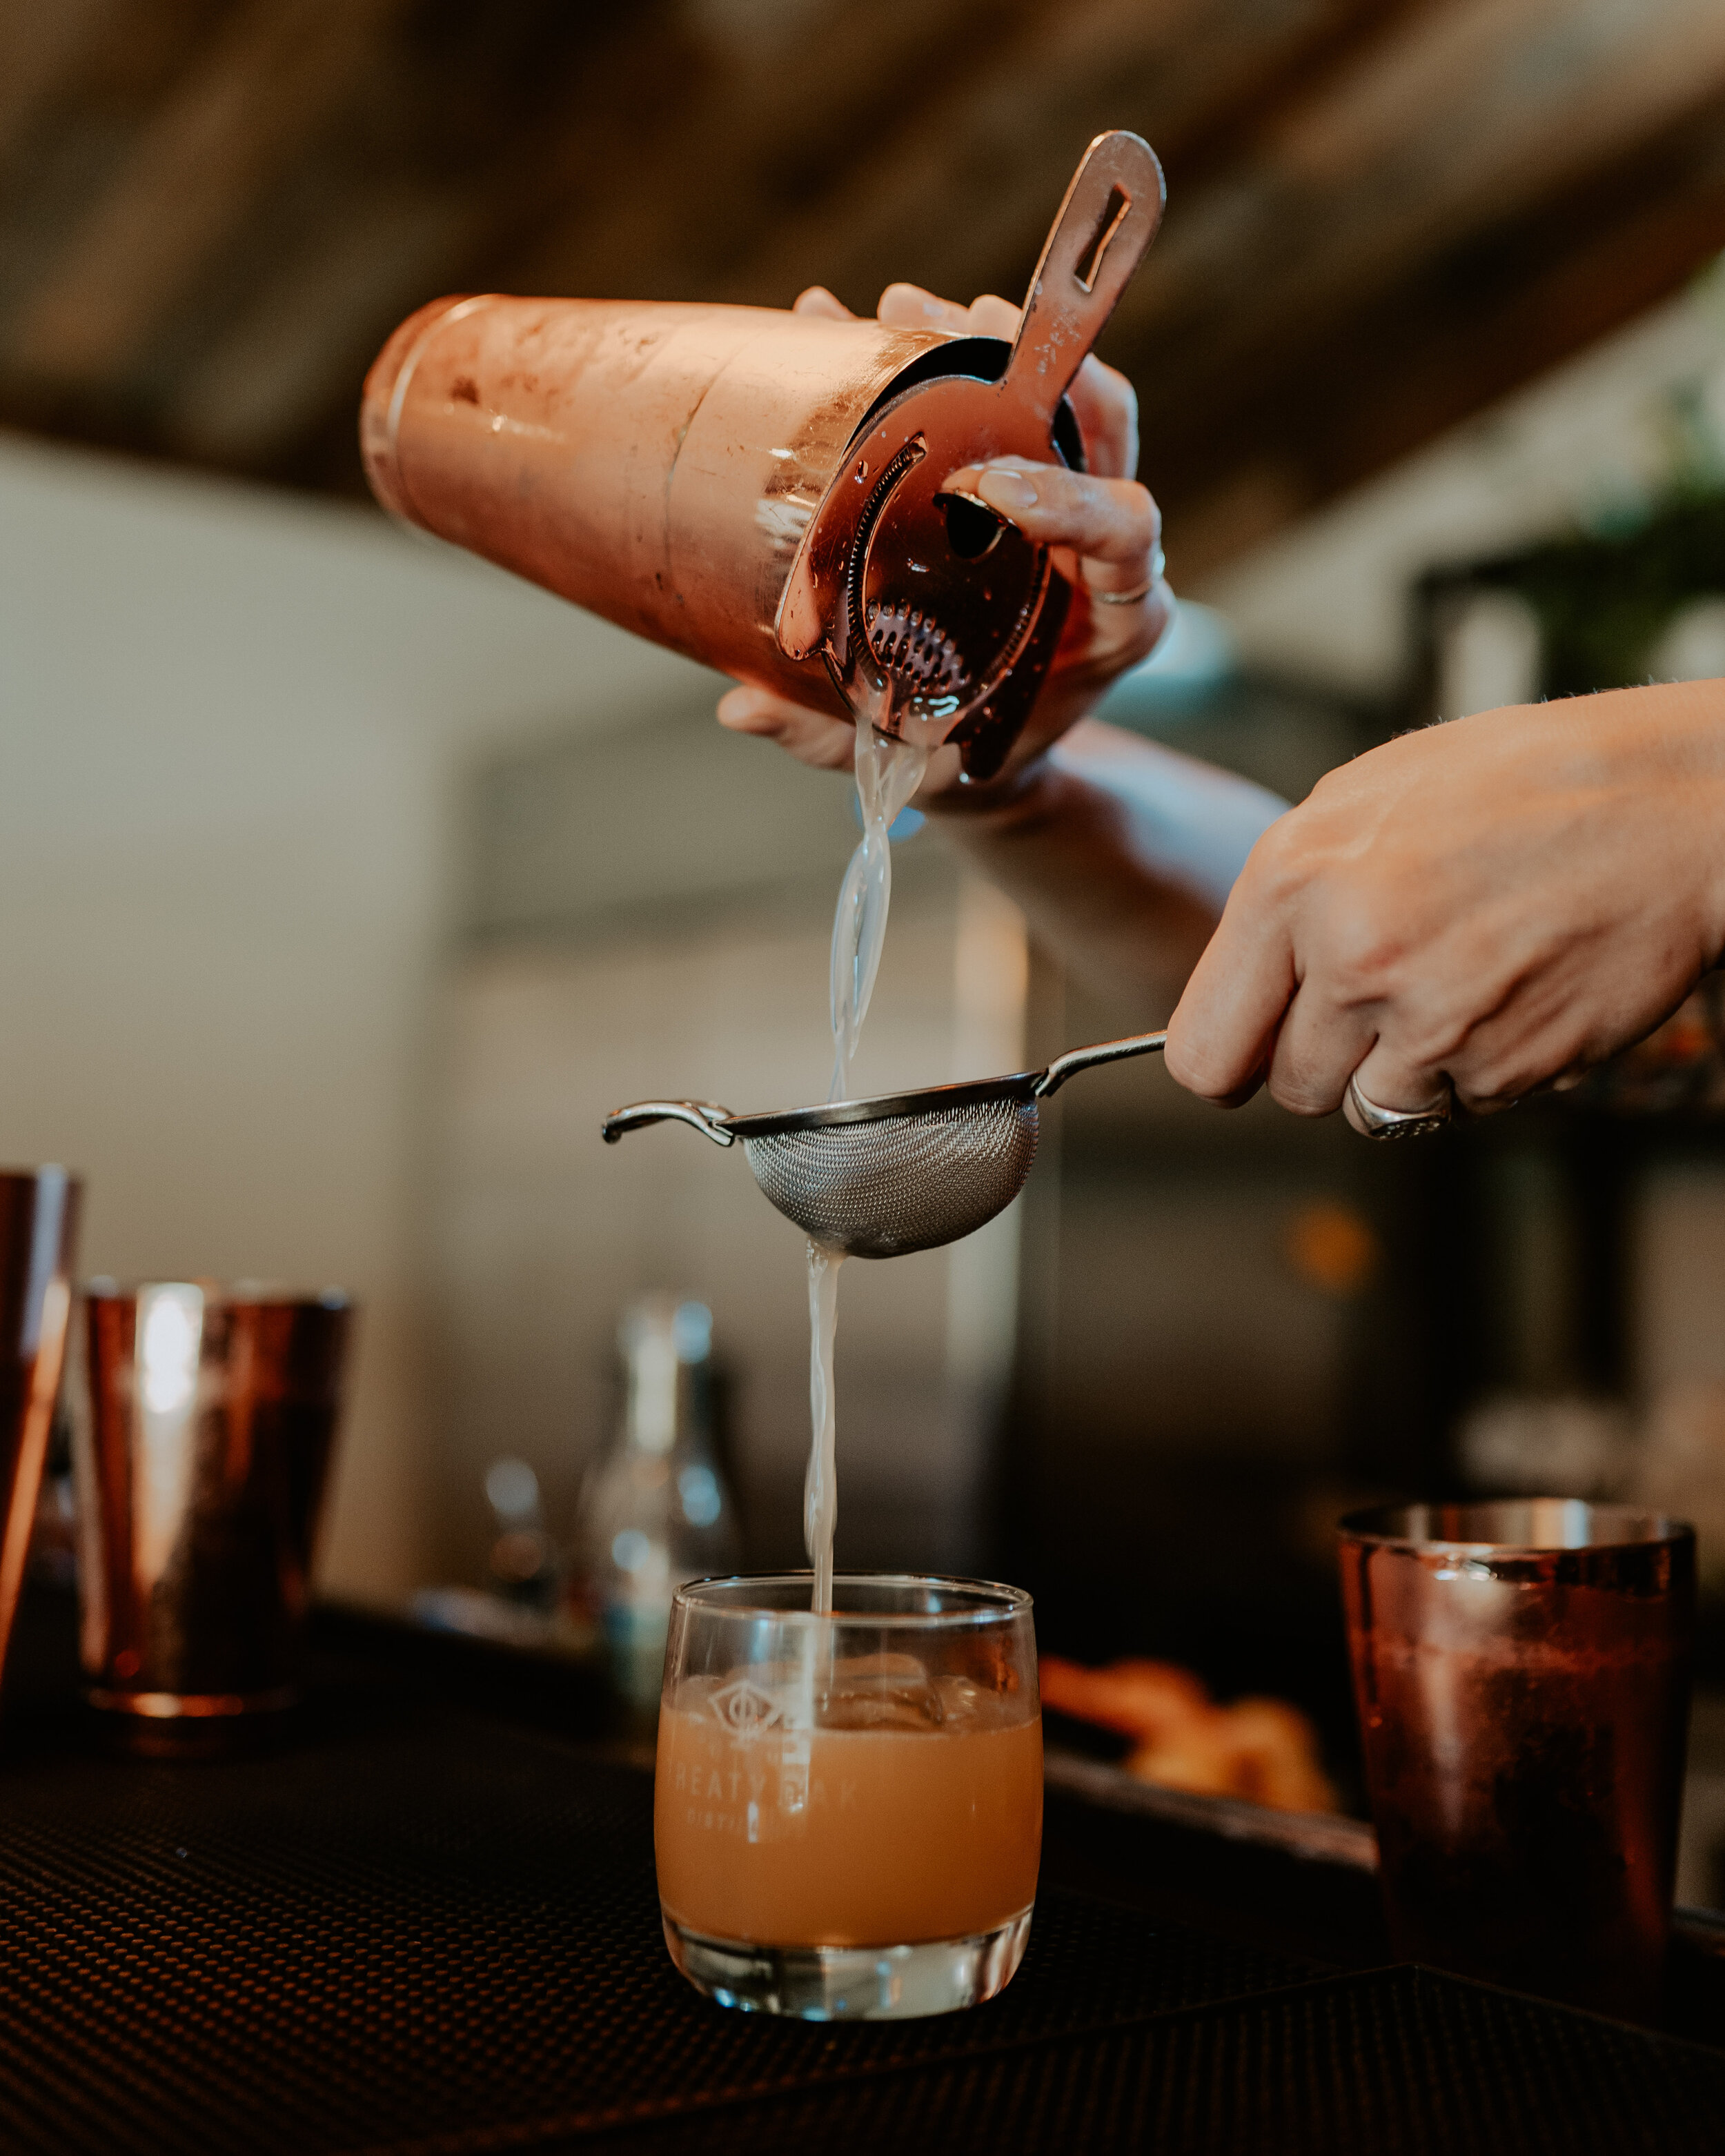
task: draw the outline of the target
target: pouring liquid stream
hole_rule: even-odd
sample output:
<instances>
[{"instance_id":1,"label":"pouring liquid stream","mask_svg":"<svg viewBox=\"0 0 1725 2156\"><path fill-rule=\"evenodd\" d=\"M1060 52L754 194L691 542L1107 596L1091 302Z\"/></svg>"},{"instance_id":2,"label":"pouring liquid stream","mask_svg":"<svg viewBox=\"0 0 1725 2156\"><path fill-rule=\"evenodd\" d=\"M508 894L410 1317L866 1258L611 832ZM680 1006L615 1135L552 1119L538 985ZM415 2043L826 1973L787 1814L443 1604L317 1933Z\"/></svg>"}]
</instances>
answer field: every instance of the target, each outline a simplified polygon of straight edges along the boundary
<instances>
[{"instance_id":1,"label":"pouring liquid stream","mask_svg":"<svg viewBox=\"0 0 1725 2156\"><path fill-rule=\"evenodd\" d=\"M890 905L891 879L890 829L916 790L948 720L925 716L912 703L897 716L906 737L898 739L883 730L896 717L891 679L864 697L855 715L855 783L864 831L840 889L833 930L829 1000L834 1060L829 1101L848 1098L851 1070L880 965ZM808 1247L811 1345L810 1375L812 1445L804 1493L804 1543L814 1574L811 1608L819 1614L832 1610L834 1541L837 1512L834 1351L838 1277L844 1254L810 1241Z\"/></svg>"}]
</instances>

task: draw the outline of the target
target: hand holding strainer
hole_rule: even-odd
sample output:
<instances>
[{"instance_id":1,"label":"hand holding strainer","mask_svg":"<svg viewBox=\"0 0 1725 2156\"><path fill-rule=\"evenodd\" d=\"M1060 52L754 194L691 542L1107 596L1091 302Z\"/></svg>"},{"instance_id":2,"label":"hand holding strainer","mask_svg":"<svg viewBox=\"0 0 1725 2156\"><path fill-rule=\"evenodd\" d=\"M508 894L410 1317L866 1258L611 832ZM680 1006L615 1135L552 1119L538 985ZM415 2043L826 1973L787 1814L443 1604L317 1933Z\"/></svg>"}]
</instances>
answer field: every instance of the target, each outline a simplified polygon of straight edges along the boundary
<instances>
[{"instance_id":1,"label":"hand holding strainer","mask_svg":"<svg viewBox=\"0 0 1725 2156\"><path fill-rule=\"evenodd\" d=\"M820 1245L854 1257L884 1258L942 1245L970 1234L1002 1210L1022 1188L1034 1160L1039 1136L1039 1105L1078 1071L1163 1050L1167 1034L1158 1031L1076 1049L1043 1070L792 1111L739 1116L714 1104L695 1101L644 1101L616 1110L603 1121L603 1136L614 1143L627 1131L664 1121L684 1122L722 1147L740 1141L758 1184L773 1204Z\"/></svg>"}]
</instances>

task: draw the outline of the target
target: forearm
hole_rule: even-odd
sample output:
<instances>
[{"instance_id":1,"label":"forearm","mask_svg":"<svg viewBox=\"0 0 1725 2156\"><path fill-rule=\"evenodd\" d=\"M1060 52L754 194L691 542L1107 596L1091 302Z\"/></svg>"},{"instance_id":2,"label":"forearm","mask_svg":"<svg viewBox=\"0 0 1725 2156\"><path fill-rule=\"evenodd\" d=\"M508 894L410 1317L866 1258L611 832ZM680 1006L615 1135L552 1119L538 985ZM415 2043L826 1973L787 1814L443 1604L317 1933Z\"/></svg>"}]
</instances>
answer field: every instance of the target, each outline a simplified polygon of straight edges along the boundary
<instances>
[{"instance_id":1,"label":"forearm","mask_svg":"<svg viewBox=\"0 0 1725 2156\"><path fill-rule=\"evenodd\" d=\"M971 801L961 793L936 797L926 804L966 858L1022 906L1037 937L1077 973L1102 986L1163 1005L1177 996L1214 927L1229 891L1255 839L1286 805L1264 788L1092 720L1076 726L1002 798Z\"/></svg>"}]
</instances>

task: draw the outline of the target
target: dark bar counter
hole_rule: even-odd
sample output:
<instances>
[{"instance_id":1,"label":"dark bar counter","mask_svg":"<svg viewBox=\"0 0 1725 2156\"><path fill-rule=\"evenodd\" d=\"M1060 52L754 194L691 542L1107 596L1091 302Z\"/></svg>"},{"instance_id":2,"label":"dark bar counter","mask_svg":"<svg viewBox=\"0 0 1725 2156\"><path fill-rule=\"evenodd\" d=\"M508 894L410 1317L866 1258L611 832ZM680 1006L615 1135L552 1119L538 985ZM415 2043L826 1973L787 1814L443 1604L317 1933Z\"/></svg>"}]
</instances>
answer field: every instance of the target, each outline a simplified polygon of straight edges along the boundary
<instances>
[{"instance_id":1,"label":"dark bar counter","mask_svg":"<svg viewBox=\"0 0 1725 2156\"><path fill-rule=\"evenodd\" d=\"M0 2147L39 2152L414 2152L700 2149L706 2156L916 2149L1237 2151L1717 2151L1725 2138L1725 1965L1706 1920L1686 1919L1675 1960L1672 2027L1646 2032L1412 1968L1384 1967L1366 1830L1345 1820L1308 1825L1131 1786L1109 1768L1060 1759L1051 1768L1044 1871L1029 1953L1009 1990L983 2009L920 2023L826 2026L729 2014L700 1998L670 1968L660 1933L651 1850L651 1772L608 1731L603 1699L583 1671L337 1611L323 1613L309 1702L279 1743L247 1756L159 1761L113 1755L74 1702L69 1607L40 1594L28 1604L8 1689L0 1763Z\"/></svg>"}]
</instances>

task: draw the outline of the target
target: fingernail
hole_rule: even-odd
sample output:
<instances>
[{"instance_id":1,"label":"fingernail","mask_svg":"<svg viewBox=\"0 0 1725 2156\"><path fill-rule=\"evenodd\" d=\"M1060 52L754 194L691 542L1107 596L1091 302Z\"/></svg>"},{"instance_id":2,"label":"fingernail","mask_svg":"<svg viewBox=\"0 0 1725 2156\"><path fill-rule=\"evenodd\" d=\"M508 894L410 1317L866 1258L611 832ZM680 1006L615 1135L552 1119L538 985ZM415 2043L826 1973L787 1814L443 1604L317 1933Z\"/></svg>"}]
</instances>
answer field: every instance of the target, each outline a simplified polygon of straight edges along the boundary
<instances>
[{"instance_id":1,"label":"fingernail","mask_svg":"<svg viewBox=\"0 0 1725 2156\"><path fill-rule=\"evenodd\" d=\"M977 490L989 506L1004 516L1034 507L1039 497L1034 485L1021 474L1009 468L990 467L983 469L977 480Z\"/></svg>"}]
</instances>

